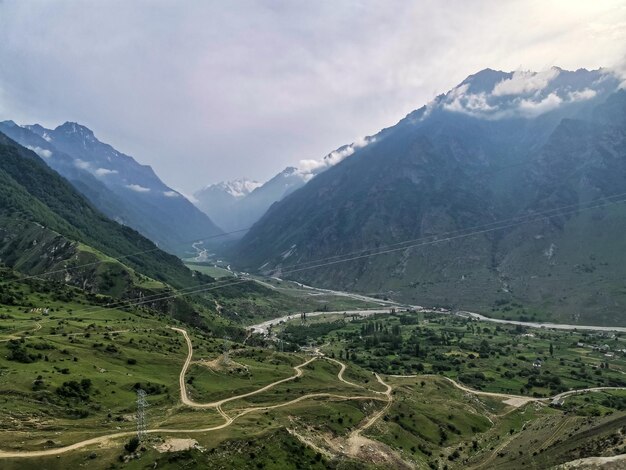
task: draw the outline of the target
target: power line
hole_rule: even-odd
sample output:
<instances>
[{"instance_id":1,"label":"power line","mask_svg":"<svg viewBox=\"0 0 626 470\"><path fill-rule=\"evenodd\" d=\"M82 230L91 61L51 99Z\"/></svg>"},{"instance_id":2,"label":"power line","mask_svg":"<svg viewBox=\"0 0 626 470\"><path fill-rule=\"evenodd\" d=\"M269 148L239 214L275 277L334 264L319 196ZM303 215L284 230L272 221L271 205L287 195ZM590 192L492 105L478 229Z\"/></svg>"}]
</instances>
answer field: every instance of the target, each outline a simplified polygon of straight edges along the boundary
<instances>
[{"instance_id":1,"label":"power line","mask_svg":"<svg viewBox=\"0 0 626 470\"><path fill-rule=\"evenodd\" d=\"M157 247L117 257L110 257L106 260L101 260L92 262L44 272L38 274L25 276L20 278L22 280L37 278L51 274L55 274L69 271L91 266L95 266L106 262L115 261L156 251L163 251L162 248ZM202 242L210 239L224 237L229 235L248 231L253 227L248 227L231 231L196 239L179 242L178 247L192 243ZM497 168L475 172L472 176L477 176L496 173L510 169L524 166L539 160L540 159L531 159L519 163ZM588 165L586 164L577 169L564 180L566 181L583 168ZM3 281L4 284L16 281ZM403 244L408 242L399 242Z\"/></svg>"},{"instance_id":2,"label":"power line","mask_svg":"<svg viewBox=\"0 0 626 470\"><path fill-rule=\"evenodd\" d=\"M493 225L500 224L511 221L520 220L545 215L565 209L581 207L579 203L563 206L545 211L531 214L504 219L488 223L455 230L438 234L430 235L391 244L383 245L378 247L368 248L338 255L323 258L285 266L285 268L295 267L347 256L363 253L370 251L376 250L382 247L389 247L398 246L411 243L428 240L433 238L438 239L443 236L448 236L472 230L480 229L489 227ZM626 196L626 192L610 196L601 199L609 201L618 198Z\"/></svg>"},{"instance_id":3,"label":"power line","mask_svg":"<svg viewBox=\"0 0 626 470\"><path fill-rule=\"evenodd\" d=\"M79 265L70 266L65 268L48 271L41 273L21 277L20 280L24 280L38 278L52 274L62 273L86 267L99 265L100 264L113 261L118 261L127 258L157 251L165 251L161 248L155 246L154 248L116 257L108 257L108 259L96 261ZM248 228L240 229L215 235L204 237L200 239L196 239L185 242L180 242L182 244L202 242L209 239L224 237L229 235L246 231L250 229L250 227ZM16 282L14 281L3 281L5 283ZM150 239L145 239L153 243ZM170 253L164 252L170 255Z\"/></svg>"},{"instance_id":4,"label":"power line","mask_svg":"<svg viewBox=\"0 0 626 470\"><path fill-rule=\"evenodd\" d=\"M538 221L544 219L548 219L559 216L559 217L606 206L610 204L620 204L626 202L626 199L616 201L607 201L604 203L587 207L579 208L573 211L551 215L546 215L536 214L536 219L518 222L459 235L425 242L412 245L389 249L377 252L319 264L286 271L282 272L282 275L319 268L370 257L387 254L411 248L421 247L460 239L504 229L511 228ZM174 298L200 293L240 284L251 281L251 279L241 279L243 280L228 283L222 285L205 287L195 286L191 291L183 293L183 292L166 295L154 300L145 300L137 302L128 301L126 305L123 305L117 308L125 308L142 305L150 302L168 300ZM110 308L103 308L89 313L95 313L110 310ZM74 313L79 313L82 311L78 311Z\"/></svg>"}]
</instances>

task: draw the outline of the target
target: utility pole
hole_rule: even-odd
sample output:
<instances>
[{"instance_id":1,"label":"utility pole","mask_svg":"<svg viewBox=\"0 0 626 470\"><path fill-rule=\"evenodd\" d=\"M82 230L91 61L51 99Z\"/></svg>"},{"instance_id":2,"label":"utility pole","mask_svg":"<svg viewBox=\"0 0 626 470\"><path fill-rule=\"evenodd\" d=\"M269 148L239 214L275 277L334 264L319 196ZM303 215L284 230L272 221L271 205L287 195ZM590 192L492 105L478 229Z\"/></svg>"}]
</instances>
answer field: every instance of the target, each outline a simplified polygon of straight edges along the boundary
<instances>
[{"instance_id":1,"label":"utility pole","mask_svg":"<svg viewBox=\"0 0 626 470\"><path fill-rule=\"evenodd\" d=\"M231 339L227 336L224 337L223 350L223 357L222 362L224 366L226 366L230 365L229 351L230 347L229 348L228 341Z\"/></svg>"},{"instance_id":2,"label":"utility pole","mask_svg":"<svg viewBox=\"0 0 626 470\"><path fill-rule=\"evenodd\" d=\"M148 405L146 398L147 394L143 389L138 389L137 392L137 438L141 441L145 438L146 434L147 425L146 414L146 409Z\"/></svg>"}]
</instances>

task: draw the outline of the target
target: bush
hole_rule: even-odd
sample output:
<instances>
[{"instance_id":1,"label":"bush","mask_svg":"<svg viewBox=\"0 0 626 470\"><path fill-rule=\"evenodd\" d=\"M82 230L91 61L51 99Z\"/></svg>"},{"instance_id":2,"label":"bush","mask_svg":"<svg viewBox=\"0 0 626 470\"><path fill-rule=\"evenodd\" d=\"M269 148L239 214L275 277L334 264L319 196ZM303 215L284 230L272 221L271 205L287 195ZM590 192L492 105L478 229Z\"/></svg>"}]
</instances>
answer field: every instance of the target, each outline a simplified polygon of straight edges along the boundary
<instances>
[{"instance_id":1,"label":"bush","mask_svg":"<svg viewBox=\"0 0 626 470\"><path fill-rule=\"evenodd\" d=\"M83 379L80 383L76 381L68 381L63 383L62 386L57 388L56 393L60 396L64 398L71 399L76 399L81 401L85 401L89 400L89 393L91 389L92 383L90 379Z\"/></svg>"},{"instance_id":2,"label":"bush","mask_svg":"<svg viewBox=\"0 0 626 470\"><path fill-rule=\"evenodd\" d=\"M134 435L124 447L125 448L127 452L132 453L136 451L139 447L140 442L138 437Z\"/></svg>"}]
</instances>

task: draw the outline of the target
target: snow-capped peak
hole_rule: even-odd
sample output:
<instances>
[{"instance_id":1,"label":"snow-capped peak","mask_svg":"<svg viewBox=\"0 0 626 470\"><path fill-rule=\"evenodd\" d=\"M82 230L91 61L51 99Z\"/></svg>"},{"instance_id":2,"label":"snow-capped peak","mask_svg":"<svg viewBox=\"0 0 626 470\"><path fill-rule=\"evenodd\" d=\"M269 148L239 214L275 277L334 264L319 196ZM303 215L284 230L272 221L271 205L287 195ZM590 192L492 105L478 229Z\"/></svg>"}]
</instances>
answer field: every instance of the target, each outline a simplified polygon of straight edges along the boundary
<instances>
[{"instance_id":1,"label":"snow-capped peak","mask_svg":"<svg viewBox=\"0 0 626 470\"><path fill-rule=\"evenodd\" d=\"M262 185L262 183L244 178L222 182L215 184L209 185L204 189L218 189L223 191L238 199L246 196L254 190Z\"/></svg>"},{"instance_id":2,"label":"snow-capped peak","mask_svg":"<svg viewBox=\"0 0 626 470\"><path fill-rule=\"evenodd\" d=\"M440 95L428 104L422 118L428 117L433 111L440 110L468 115L477 118L495 120L513 118L533 118L565 106L578 105L615 91L618 87L620 78L618 72L607 69L566 71L555 66L539 72L523 70L517 70L513 72L505 72L487 69L470 76L457 86L444 95Z\"/></svg>"}]
</instances>

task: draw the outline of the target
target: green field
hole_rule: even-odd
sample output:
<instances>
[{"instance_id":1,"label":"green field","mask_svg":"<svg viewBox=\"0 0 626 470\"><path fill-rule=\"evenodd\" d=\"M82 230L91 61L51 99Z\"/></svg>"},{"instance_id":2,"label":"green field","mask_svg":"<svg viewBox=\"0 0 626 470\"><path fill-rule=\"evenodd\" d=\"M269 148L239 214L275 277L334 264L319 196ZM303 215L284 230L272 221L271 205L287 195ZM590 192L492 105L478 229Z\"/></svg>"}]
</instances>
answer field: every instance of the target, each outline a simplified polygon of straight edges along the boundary
<instances>
[{"instance_id":1,"label":"green field","mask_svg":"<svg viewBox=\"0 0 626 470\"><path fill-rule=\"evenodd\" d=\"M556 408L545 398L571 388L624 385L623 337L586 332L518 328L446 315L415 313L382 314L363 318L333 313L276 326L283 345L258 337L216 335L213 330L194 328L147 308L124 310L104 307L102 298L71 289L32 281L3 289L5 303L0 308L0 445L1 468L129 468L340 468L518 468L531 462L542 462L540 468L591 455L611 455L621 452L626 419L626 390L607 390L568 397ZM136 389L147 391L147 428L152 430L135 452L124 449L136 430ZM2 452L50 451L100 436L104 440L56 455L3 459ZM184 380L186 396L204 409L182 404L178 377L189 352L184 336L169 327L185 328L193 345L193 356ZM192 439L196 448L163 453L156 449L173 439ZM295 305L310 292L290 284L280 298L291 296ZM446 380L446 376L476 391L471 394ZM527 398L525 402L508 404L509 394ZM480 390L508 394L504 396L481 395ZM125 433L119 437L105 438L113 433ZM346 297L334 301L357 302ZM261 296L254 288L249 296ZM542 367L532 366L540 358Z\"/></svg>"}]
</instances>

